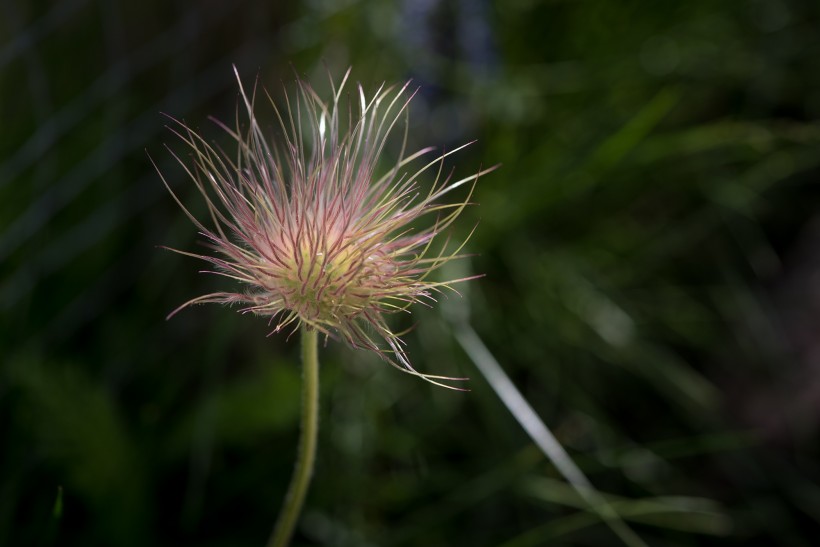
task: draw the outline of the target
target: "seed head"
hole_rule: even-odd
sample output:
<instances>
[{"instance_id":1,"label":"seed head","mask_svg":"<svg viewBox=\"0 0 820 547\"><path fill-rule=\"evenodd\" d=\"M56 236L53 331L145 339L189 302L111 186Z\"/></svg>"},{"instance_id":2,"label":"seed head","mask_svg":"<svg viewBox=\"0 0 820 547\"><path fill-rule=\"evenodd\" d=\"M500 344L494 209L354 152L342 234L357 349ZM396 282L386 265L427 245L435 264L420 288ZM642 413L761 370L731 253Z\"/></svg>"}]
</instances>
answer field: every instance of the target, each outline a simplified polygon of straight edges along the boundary
<instances>
[{"instance_id":1,"label":"seed head","mask_svg":"<svg viewBox=\"0 0 820 547\"><path fill-rule=\"evenodd\" d=\"M403 86L382 87L369 98L358 84L355 101L341 101L349 70L337 88L331 80L332 96L326 103L307 82L296 80L294 94L285 93L285 108L279 109L267 93L279 131L274 142L265 138L255 115L256 86L249 99L237 74L241 99L247 118L243 123L238 114L234 128L215 121L237 145L232 155L211 144L184 123L174 119L170 129L183 141L190 153L189 162L172 152L204 197L210 215L208 225L194 217L165 183L175 200L199 230L213 254L200 254L171 250L209 262L213 273L236 280L240 287L234 292L219 292L196 297L176 309L169 317L189 305L208 302L241 305L240 311L269 317L272 333L304 325L355 347L373 350L396 367L433 381L440 377L418 373L407 360L400 337L387 326L385 315L406 310L413 303L434 301L436 293L461 280L431 281L430 273L459 256L461 248L448 252L446 241L438 245L439 236L467 206L477 178L492 168L455 181L442 176L443 159L464 147L430 158L431 147L406 155L408 106L414 92L408 93L409 82ZM383 170L388 138L397 125L404 128L399 157ZM469 187L465 200L451 204L438 203L444 195L461 186ZM423 191L419 178L430 170L436 174L428 190ZM419 219L427 219L426 226L418 227Z\"/></svg>"}]
</instances>

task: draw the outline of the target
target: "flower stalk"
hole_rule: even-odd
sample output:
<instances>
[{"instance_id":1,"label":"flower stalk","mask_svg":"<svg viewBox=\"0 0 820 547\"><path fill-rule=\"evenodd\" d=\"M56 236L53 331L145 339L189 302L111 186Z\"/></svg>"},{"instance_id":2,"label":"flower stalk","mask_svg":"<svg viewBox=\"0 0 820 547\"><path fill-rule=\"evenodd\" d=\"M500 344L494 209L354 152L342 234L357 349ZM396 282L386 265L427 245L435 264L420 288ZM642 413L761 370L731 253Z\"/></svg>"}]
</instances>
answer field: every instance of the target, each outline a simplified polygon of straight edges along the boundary
<instances>
[{"instance_id":1,"label":"flower stalk","mask_svg":"<svg viewBox=\"0 0 820 547\"><path fill-rule=\"evenodd\" d=\"M350 70L337 87L331 79L331 99L323 100L306 81L296 80L296 94L286 96L281 110L265 92L280 130L272 141L265 137L255 115L256 86L249 97L236 73L244 114L231 126L215 121L237 147L232 154L213 144L183 122L172 119L170 130L181 139L189 155L187 161L168 148L204 198L208 214L202 221L187 209L160 172L160 177L179 206L198 229L209 251L202 254L170 249L180 254L200 259L209 265L208 272L231 280L236 288L195 297L172 312L168 317L193 304L216 303L239 306L239 312L265 316L274 333L301 330L303 378L302 413L298 454L291 485L267 547L283 547L289 544L309 487L315 459L318 424L318 337L332 338L373 352L398 369L447 388L446 380L461 380L418 372L410 363L399 335L388 327L387 315L404 312L414 303L431 304L442 291L471 278L435 281L432 275L449 261L461 258L464 244L453 250L440 237L467 206L478 178L495 167L455 180L443 174L444 160L468 144L426 160L433 147L407 154L408 106L414 94L405 86L381 87L369 97L360 84L343 103L342 98ZM441 198L464 186L467 197L454 203L442 203ZM398 150L388 146L388 138L396 127L404 127ZM426 191L420 181L429 174L435 175Z\"/></svg>"},{"instance_id":2,"label":"flower stalk","mask_svg":"<svg viewBox=\"0 0 820 547\"><path fill-rule=\"evenodd\" d=\"M301 356L303 371L302 398L302 411L298 451L296 463L290 485L276 525L268 543L268 547L286 547L289 543L306 497L315 464L318 428L319 389L318 339L316 330L302 325L301 329Z\"/></svg>"}]
</instances>

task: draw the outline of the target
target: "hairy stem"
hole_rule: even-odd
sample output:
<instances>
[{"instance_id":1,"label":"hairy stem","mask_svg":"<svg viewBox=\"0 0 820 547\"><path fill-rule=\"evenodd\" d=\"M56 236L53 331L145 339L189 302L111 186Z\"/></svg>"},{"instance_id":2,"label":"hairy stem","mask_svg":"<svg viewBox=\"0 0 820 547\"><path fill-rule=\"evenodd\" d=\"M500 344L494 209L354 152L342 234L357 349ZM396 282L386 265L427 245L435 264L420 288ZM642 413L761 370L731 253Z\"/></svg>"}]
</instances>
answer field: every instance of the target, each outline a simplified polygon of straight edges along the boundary
<instances>
[{"instance_id":1,"label":"hairy stem","mask_svg":"<svg viewBox=\"0 0 820 547\"><path fill-rule=\"evenodd\" d=\"M317 331L303 325L301 329L301 354L303 371L302 411L301 426L298 453L294 471L285 501L276 525L268 543L268 547L286 547L289 543L302 508L311 479L315 461L318 428L319 384Z\"/></svg>"}]
</instances>

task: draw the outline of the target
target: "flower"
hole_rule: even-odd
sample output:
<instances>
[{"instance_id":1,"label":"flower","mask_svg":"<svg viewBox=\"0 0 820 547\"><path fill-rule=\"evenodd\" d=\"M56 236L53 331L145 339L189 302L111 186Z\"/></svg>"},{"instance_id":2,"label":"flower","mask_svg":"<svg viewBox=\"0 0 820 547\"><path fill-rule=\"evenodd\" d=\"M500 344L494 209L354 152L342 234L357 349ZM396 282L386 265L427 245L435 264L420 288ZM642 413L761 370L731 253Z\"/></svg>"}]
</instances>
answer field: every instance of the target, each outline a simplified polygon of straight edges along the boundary
<instances>
[{"instance_id":1,"label":"flower","mask_svg":"<svg viewBox=\"0 0 820 547\"><path fill-rule=\"evenodd\" d=\"M269 317L274 332L304 324L328 337L341 338L351 346L373 350L398 368L429 379L442 378L416 372L407 358L400 337L389 328L384 315L406 310L413 303L432 301L437 292L464 278L443 282L429 279L432 272L459 255L461 247L449 253L446 242L434 252L434 241L465 209L477 179L491 168L459 180L442 179L443 160L466 145L424 162L412 173L406 169L431 152L429 147L405 156L408 123L409 85L380 88L369 100L359 84L357 109L340 101L350 69L337 89L331 79L332 100L325 103L308 83L297 79L295 98L285 93L285 111L280 110L266 92L281 131L278 142L268 143L254 114L256 88L249 99L234 67L249 124L244 129L238 115L235 129L216 121L237 145L235 155L228 155L177 119L170 128L190 148L191 165L171 151L204 196L210 215L211 228L191 214L162 177L171 194L206 239L213 254L197 254L170 249L211 263L215 273L238 281L242 289L235 292L218 292L193 298L168 315L196 303L240 304L242 311ZM405 130L397 160L380 175L379 169L391 131L402 122ZM439 204L439 198L463 185L470 186L466 199L453 204ZM428 191L422 192L418 177L435 167L435 179ZM414 227L421 217L432 219L425 228Z\"/></svg>"}]
</instances>

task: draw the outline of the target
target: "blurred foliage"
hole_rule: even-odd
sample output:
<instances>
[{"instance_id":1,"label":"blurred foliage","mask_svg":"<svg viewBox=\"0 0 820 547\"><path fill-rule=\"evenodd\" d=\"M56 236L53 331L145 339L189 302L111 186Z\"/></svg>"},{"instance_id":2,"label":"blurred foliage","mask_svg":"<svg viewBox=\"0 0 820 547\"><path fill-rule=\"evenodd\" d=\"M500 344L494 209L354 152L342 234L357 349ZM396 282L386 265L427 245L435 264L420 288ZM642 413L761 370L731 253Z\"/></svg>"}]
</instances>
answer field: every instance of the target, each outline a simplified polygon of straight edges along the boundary
<instances>
[{"instance_id":1,"label":"blurred foliage","mask_svg":"<svg viewBox=\"0 0 820 547\"><path fill-rule=\"evenodd\" d=\"M195 248L196 231L166 193L145 152L195 209L196 192L161 144L173 142L160 111L185 120L216 140L220 132L206 117L232 120L237 98L231 63L249 83L256 75L274 96L295 71L320 84L349 67L367 89L412 78L421 88L411 107L413 145L449 148L479 138L453 161L459 174L499 162L504 166L479 182L473 207L452 234L462 240L480 219L464 270L487 274L442 304L469 306L473 327L592 481L649 545L813 545L820 526L820 343L819 187L820 159L820 6L807 0L565 2L532 0L227 2L5 1L0 4L0 310L0 545L263 545L274 519L291 472L297 432L299 371L293 342L267 333L265 322L214 307L195 308L165 322L164 316L182 302L222 283L197 273L199 265L157 247ZM425 372L471 376L467 394L437 389L331 341L322 351L322 412L319 463L296 545L614 545L618 540L555 473L459 348L440 309L417 309L408 342L412 361Z\"/></svg>"}]
</instances>

